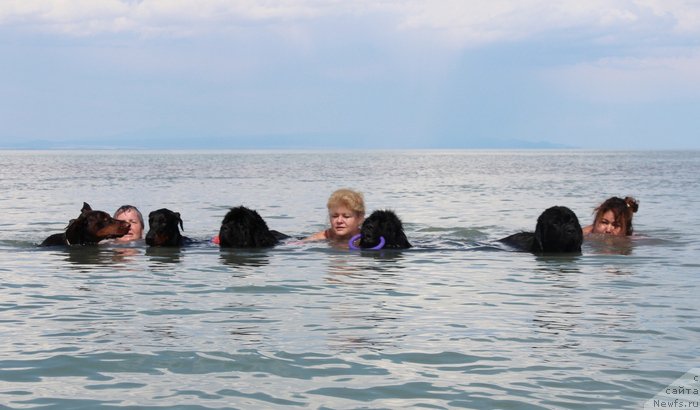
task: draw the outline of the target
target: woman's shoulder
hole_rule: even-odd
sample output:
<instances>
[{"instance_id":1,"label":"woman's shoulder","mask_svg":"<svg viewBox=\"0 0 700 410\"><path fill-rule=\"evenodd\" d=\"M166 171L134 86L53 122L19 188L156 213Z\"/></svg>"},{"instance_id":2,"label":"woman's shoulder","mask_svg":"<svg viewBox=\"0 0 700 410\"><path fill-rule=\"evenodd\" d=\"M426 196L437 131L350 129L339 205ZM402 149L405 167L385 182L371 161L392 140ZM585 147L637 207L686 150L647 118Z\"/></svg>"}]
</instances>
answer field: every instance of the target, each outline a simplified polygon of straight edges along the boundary
<instances>
[{"instance_id":1,"label":"woman's shoulder","mask_svg":"<svg viewBox=\"0 0 700 410\"><path fill-rule=\"evenodd\" d=\"M328 239L328 230L324 230L324 231L319 232L312 235L304 239L306 241L311 241L324 240Z\"/></svg>"}]
</instances>

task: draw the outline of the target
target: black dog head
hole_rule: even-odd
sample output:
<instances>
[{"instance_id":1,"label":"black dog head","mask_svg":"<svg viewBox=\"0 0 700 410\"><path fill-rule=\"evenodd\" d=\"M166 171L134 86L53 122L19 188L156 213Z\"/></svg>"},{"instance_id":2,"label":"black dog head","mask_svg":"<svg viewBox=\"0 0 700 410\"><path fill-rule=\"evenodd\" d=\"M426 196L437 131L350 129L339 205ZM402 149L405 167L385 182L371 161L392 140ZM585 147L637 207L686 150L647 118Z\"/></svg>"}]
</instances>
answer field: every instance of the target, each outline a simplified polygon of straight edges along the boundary
<instances>
[{"instance_id":1,"label":"black dog head","mask_svg":"<svg viewBox=\"0 0 700 410\"><path fill-rule=\"evenodd\" d=\"M183 239L179 229L184 229L182 220L180 214L165 208L150 212L148 221L149 225L149 230L146 235L145 240L149 246L181 246Z\"/></svg>"},{"instance_id":2,"label":"black dog head","mask_svg":"<svg viewBox=\"0 0 700 410\"><path fill-rule=\"evenodd\" d=\"M539 217L537 223L534 235L533 247L532 252L553 253L581 252L581 247L583 240L582 230L578 219L574 212L570 209L564 206L555 206L545 210Z\"/></svg>"},{"instance_id":3,"label":"black dog head","mask_svg":"<svg viewBox=\"0 0 700 410\"><path fill-rule=\"evenodd\" d=\"M277 238L269 228L264 220L256 211L243 206L239 206L231 209L224 217L219 233L220 247L250 248L269 247L276 245L279 242Z\"/></svg>"},{"instance_id":4,"label":"black dog head","mask_svg":"<svg viewBox=\"0 0 700 410\"><path fill-rule=\"evenodd\" d=\"M406 249L411 247L404 232L402 222L396 214L390 210L376 210L362 223L360 234L359 248L364 249L369 249L377 247L380 243L383 236L385 243L382 249Z\"/></svg>"},{"instance_id":5,"label":"black dog head","mask_svg":"<svg viewBox=\"0 0 700 410\"><path fill-rule=\"evenodd\" d=\"M102 211L92 210L89 204L84 202L81 213L77 218L70 221L65 233L65 238L68 244L95 244L102 240L120 237L128 233L130 226L128 222L116 220L107 213Z\"/></svg>"}]
</instances>

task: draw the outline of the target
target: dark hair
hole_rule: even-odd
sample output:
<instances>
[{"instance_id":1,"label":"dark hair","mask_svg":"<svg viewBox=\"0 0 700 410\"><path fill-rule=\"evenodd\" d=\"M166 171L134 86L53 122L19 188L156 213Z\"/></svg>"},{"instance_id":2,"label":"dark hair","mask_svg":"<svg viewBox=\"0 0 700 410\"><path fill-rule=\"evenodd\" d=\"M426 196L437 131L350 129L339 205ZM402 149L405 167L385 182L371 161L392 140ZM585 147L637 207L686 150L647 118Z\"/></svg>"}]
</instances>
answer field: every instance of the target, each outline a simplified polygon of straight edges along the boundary
<instances>
[{"instance_id":1,"label":"dark hair","mask_svg":"<svg viewBox=\"0 0 700 410\"><path fill-rule=\"evenodd\" d=\"M128 211L132 211L136 212L137 215L143 229L145 226L142 214L141 213L135 206L129 205L122 205L122 206L118 208L115 212L113 216L115 218L119 215Z\"/></svg>"},{"instance_id":2,"label":"dark hair","mask_svg":"<svg viewBox=\"0 0 700 410\"><path fill-rule=\"evenodd\" d=\"M594 210L595 215L594 224L608 211L612 211L615 217L615 220L619 222L627 236L632 235L633 231L633 223L632 225L633 214L637 212L639 208L639 201L629 195L623 199L618 197L612 197L606 200Z\"/></svg>"}]
</instances>

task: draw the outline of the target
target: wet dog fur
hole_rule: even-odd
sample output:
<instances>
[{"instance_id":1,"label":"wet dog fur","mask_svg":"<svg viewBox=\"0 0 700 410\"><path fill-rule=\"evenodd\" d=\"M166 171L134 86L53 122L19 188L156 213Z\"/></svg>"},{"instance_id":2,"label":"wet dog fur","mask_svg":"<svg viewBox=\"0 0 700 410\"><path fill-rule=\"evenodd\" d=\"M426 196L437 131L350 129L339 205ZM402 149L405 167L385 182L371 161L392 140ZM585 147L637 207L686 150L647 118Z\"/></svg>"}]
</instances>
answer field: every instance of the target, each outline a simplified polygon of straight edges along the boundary
<instances>
[{"instance_id":1,"label":"wet dog fur","mask_svg":"<svg viewBox=\"0 0 700 410\"><path fill-rule=\"evenodd\" d=\"M144 241L150 246L161 247L174 247L186 245L192 241L180 233L180 229L184 229L180 213L164 208L150 212L148 220L149 228Z\"/></svg>"},{"instance_id":2,"label":"wet dog fur","mask_svg":"<svg viewBox=\"0 0 700 410\"><path fill-rule=\"evenodd\" d=\"M256 211L243 206L239 206L230 209L222 221L219 233L219 246L225 248L258 248L271 247L276 245L283 239L289 238L289 236L274 230L270 230L264 220Z\"/></svg>"},{"instance_id":3,"label":"wet dog fur","mask_svg":"<svg viewBox=\"0 0 700 410\"><path fill-rule=\"evenodd\" d=\"M538 218L535 230L535 232L522 232L514 234L498 241L521 251L536 253L580 253L583 240L582 230L578 219L574 212L566 206L555 206L545 210Z\"/></svg>"},{"instance_id":4,"label":"wet dog fur","mask_svg":"<svg viewBox=\"0 0 700 410\"><path fill-rule=\"evenodd\" d=\"M368 249L377 246L380 242L380 237L384 237L385 241L385 246L381 249L406 249L412 246L405 235L402 222L398 216L392 210L376 210L366 218L362 224L360 231L361 235L358 247L362 249Z\"/></svg>"}]
</instances>

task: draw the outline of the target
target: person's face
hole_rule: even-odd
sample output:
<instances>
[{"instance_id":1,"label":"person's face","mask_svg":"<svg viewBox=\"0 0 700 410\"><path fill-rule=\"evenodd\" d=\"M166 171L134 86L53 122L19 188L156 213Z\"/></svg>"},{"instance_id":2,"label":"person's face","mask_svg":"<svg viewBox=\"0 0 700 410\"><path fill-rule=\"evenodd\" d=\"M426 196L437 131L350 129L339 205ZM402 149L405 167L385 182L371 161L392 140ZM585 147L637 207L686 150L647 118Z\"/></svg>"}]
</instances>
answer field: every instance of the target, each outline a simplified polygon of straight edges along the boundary
<instances>
[{"instance_id":1,"label":"person's face","mask_svg":"<svg viewBox=\"0 0 700 410\"><path fill-rule=\"evenodd\" d=\"M116 215L115 219L128 222L130 223L130 228L128 233L120 238L116 238L115 242L128 242L141 239L143 232L143 227L136 212L132 210L128 210Z\"/></svg>"},{"instance_id":2,"label":"person's face","mask_svg":"<svg viewBox=\"0 0 700 410\"><path fill-rule=\"evenodd\" d=\"M623 228L622 224L618 221L617 221L613 212L610 210L602 214L601 217L595 222L593 232L600 234L607 234L611 235L620 236L624 235Z\"/></svg>"},{"instance_id":3,"label":"person's face","mask_svg":"<svg viewBox=\"0 0 700 410\"><path fill-rule=\"evenodd\" d=\"M329 214L331 229L334 235L335 239L348 239L359 232L363 218L358 213L353 211L342 205L337 206L329 209Z\"/></svg>"}]
</instances>

